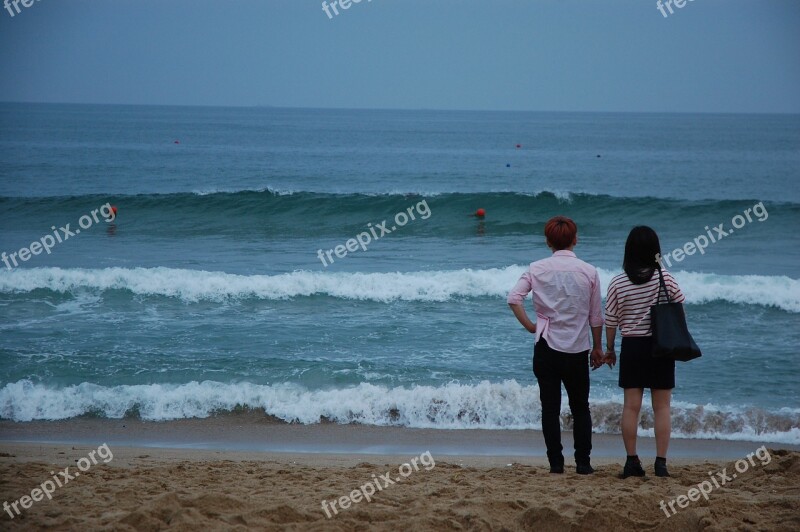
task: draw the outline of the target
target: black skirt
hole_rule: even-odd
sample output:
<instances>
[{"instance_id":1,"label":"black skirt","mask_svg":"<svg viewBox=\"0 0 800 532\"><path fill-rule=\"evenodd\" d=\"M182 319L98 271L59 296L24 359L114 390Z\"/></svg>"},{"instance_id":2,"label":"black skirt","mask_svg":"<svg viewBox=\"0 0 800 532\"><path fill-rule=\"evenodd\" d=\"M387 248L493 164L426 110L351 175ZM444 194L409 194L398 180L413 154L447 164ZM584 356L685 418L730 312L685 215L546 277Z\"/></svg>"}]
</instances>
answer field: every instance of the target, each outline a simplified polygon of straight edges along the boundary
<instances>
[{"instance_id":1,"label":"black skirt","mask_svg":"<svg viewBox=\"0 0 800 532\"><path fill-rule=\"evenodd\" d=\"M675 385L675 361L667 358L653 358L652 353L652 336L646 337L623 337L622 340L619 364L619 387L627 388L673 389Z\"/></svg>"}]
</instances>

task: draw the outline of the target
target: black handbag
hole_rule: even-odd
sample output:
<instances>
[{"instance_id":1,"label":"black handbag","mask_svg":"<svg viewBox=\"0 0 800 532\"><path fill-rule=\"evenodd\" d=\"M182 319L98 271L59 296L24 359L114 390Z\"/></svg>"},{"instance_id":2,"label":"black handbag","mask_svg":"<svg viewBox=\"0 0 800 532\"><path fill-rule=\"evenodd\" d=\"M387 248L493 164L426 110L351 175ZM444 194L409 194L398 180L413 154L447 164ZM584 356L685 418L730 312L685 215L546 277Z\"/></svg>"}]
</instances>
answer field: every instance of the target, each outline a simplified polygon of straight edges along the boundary
<instances>
[{"instance_id":1,"label":"black handbag","mask_svg":"<svg viewBox=\"0 0 800 532\"><path fill-rule=\"evenodd\" d=\"M656 304L650 307L653 344L652 356L659 358L668 358L678 361L688 361L700 357L702 353L689 332L682 303L674 303L670 300L661 268L658 268L659 276L659 286ZM660 304L660 298L662 289L666 297L667 303Z\"/></svg>"}]
</instances>

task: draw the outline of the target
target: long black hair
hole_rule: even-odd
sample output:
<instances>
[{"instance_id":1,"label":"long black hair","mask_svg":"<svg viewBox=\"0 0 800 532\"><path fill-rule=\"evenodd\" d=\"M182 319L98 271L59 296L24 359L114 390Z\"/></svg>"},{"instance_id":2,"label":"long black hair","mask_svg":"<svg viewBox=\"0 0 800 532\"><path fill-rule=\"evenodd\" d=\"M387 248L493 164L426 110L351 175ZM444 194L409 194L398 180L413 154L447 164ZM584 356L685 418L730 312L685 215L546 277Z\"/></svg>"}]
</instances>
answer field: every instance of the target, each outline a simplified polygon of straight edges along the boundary
<instances>
[{"instance_id":1,"label":"long black hair","mask_svg":"<svg viewBox=\"0 0 800 532\"><path fill-rule=\"evenodd\" d=\"M658 260L661 255L661 251L659 239L655 231L647 226L636 226L630 232L626 242L623 263L623 269L632 283L638 285L648 282L652 277L655 270L660 267Z\"/></svg>"}]
</instances>

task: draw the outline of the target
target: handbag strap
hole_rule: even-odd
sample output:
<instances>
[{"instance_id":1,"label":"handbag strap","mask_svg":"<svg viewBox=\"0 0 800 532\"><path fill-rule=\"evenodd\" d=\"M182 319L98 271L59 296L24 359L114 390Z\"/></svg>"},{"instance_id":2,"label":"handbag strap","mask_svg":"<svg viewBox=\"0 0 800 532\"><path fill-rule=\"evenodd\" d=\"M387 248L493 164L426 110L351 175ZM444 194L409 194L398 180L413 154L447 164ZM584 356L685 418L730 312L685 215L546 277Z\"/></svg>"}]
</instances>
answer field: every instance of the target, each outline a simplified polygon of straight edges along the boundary
<instances>
[{"instance_id":1,"label":"handbag strap","mask_svg":"<svg viewBox=\"0 0 800 532\"><path fill-rule=\"evenodd\" d=\"M671 303L671 300L669 296L669 292L667 290L662 271L661 267L657 265L657 269L659 274L659 286L657 294L657 298L656 305L660 304L660 299L661 291L663 290L667 303Z\"/></svg>"}]
</instances>

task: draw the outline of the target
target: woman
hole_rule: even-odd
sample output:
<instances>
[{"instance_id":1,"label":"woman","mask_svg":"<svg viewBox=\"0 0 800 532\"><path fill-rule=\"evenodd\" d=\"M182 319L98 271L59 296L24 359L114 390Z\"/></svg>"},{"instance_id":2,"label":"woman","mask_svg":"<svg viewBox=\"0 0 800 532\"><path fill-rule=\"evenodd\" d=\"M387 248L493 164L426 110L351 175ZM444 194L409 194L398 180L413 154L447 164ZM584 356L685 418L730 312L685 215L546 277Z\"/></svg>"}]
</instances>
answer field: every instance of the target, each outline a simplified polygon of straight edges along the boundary
<instances>
[{"instance_id":1,"label":"woman","mask_svg":"<svg viewBox=\"0 0 800 532\"><path fill-rule=\"evenodd\" d=\"M623 265L624 273L614 277L608 287L605 314L607 345L605 360L612 367L616 362L614 344L616 329L619 328L622 338L620 360L619 386L624 389L624 403L622 419L622 433L627 456L622 478L645 475L636 450L638 424L644 389L650 388L655 421L656 457L654 468L655 475L659 477L669 477L666 461L671 429L670 410L671 392L675 385L675 361L670 359L652 357L652 336L650 324L650 307L656 303L659 287L659 269L662 273L671 302L681 303L685 299L677 283L670 273L662 268L660 262L661 253L659 239L654 230L646 226L637 226L632 229L626 241ZM664 301L663 290L660 298Z\"/></svg>"}]
</instances>

